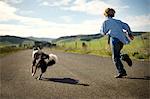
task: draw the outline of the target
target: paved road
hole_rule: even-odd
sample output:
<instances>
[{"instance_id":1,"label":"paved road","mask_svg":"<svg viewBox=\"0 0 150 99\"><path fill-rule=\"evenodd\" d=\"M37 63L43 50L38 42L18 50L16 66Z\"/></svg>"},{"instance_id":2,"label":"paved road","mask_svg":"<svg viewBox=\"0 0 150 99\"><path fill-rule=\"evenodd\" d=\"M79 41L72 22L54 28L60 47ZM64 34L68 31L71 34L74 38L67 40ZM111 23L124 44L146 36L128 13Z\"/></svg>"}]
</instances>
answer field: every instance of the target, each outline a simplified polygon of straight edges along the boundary
<instances>
[{"instance_id":1,"label":"paved road","mask_svg":"<svg viewBox=\"0 0 150 99\"><path fill-rule=\"evenodd\" d=\"M53 53L57 55L59 59L58 63L52 67L49 67L47 71L43 76L43 80L39 80L35 79L39 73L32 78L30 71L31 61L31 56L32 50L25 50L0 58L0 86L0 95L1 93L0 99L146 99L150 98L150 85L149 87L150 81L150 67L149 69L150 63L148 62L142 62L134 61L133 67L128 67L126 63L124 63L126 69L129 75L125 78L117 79L114 78L115 72L115 68L111 61L111 58L104 58L92 55L88 55L72 54L54 51L46 50L47 53Z\"/></svg>"}]
</instances>

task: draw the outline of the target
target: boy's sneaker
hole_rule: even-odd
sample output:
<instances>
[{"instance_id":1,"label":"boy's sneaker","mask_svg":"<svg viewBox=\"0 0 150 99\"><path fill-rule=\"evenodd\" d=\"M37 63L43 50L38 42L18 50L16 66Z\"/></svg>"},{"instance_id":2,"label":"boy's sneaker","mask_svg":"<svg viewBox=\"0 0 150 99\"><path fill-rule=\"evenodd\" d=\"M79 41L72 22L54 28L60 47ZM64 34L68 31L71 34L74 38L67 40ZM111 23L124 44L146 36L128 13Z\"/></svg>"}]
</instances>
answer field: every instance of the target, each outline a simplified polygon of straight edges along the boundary
<instances>
[{"instance_id":1,"label":"boy's sneaker","mask_svg":"<svg viewBox=\"0 0 150 99\"><path fill-rule=\"evenodd\" d=\"M125 74L119 74L114 77L116 78L122 78L123 76L127 76L126 72Z\"/></svg>"},{"instance_id":2,"label":"boy's sneaker","mask_svg":"<svg viewBox=\"0 0 150 99\"><path fill-rule=\"evenodd\" d=\"M128 55L129 54L123 54L122 56L121 54L121 58L124 62L125 60L130 67L132 66L132 61Z\"/></svg>"}]
</instances>

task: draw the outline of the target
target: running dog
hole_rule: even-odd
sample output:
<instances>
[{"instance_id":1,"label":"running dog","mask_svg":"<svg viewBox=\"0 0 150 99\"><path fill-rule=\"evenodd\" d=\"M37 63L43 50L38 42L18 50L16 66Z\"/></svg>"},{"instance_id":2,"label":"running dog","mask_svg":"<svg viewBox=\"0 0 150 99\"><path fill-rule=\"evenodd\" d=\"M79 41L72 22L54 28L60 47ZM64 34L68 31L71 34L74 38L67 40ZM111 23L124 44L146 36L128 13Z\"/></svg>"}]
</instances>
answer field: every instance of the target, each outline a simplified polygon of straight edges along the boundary
<instances>
[{"instance_id":1,"label":"running dog","mask_svg":"<svg viewBox=\"0 0 150 99\"><path fill-rule=\"evenodd\" d=\"M39 49L37 48L33 50L32 56L33 60L32 65L32 76L34 76L36 72L36 71L39 67L41 69L41 73L39 77L37 78L40 80L44 72L45 73L47 69L47 67L54 65L55 63L56 65L57 60L58 62L58 57L57 56L53 54L48 54L50 55L46 54ZM33 68L33 67L35 67L34 71Z\"/></svg>"}]
</instances>

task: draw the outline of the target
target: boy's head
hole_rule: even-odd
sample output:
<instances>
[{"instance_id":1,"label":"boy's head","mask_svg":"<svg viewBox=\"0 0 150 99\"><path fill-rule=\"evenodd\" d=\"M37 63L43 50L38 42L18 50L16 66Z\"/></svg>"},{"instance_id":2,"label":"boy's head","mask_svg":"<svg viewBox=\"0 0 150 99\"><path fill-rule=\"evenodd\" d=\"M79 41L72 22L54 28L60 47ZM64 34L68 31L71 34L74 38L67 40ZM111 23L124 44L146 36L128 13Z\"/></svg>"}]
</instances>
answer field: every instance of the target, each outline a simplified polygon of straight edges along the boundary
<instances>
[{"instance_id":1,"label":"boy's head","mask_svg":"<svg viewBox=\"0 0 150 99\"><path fill-rule=\"evenodd\" d=\"M104 10L106 11L104 13L105 17L114 17L115 14L115 10L112 8L108 8Z\"/></svg>"}]
</instances>

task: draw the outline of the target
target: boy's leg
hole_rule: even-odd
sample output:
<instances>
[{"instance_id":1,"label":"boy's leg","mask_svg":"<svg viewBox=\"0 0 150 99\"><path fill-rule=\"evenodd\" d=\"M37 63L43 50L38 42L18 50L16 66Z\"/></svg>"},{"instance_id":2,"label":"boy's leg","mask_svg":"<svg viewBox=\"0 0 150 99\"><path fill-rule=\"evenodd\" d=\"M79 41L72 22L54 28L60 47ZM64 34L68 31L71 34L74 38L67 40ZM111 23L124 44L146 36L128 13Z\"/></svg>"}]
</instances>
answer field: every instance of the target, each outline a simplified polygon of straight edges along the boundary
<instances>
[{"instance_id":1,"label":"boy's leg","mask_svg":"<svg viewBox=\"0 0 150 99\"><path fill-rule=\"evenodd\" d=\"M122 54L121 57L122 60L126 62L127 62L127 63L131 68L132 64L132 61L128 55L129 54Z\"/></svg>"},{"instance_id":2,"label":"boy's leg","mask_svg":"<svg viewBox=\"0 0 150 99\"><path fill-rule=\"evenodd\" d=\"M120 59L121 58L120 53L121 49L123 48L123 44L120 42L119 42L115 44L111 44L112 52L112 58L114 63L116 67L118 72L118 76L120 77L120 75L125 76L126 74L126 72L122 63ZM116 76L116 78L117 78L117 77Z\"/></svg>"}]
</instances>

